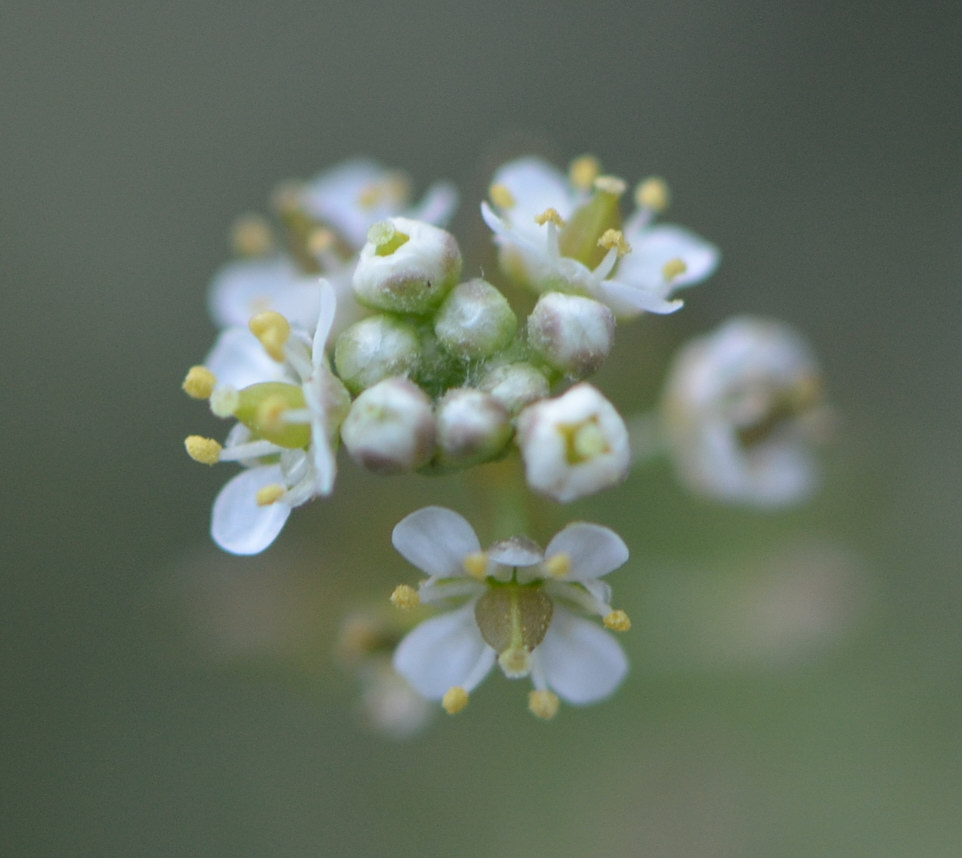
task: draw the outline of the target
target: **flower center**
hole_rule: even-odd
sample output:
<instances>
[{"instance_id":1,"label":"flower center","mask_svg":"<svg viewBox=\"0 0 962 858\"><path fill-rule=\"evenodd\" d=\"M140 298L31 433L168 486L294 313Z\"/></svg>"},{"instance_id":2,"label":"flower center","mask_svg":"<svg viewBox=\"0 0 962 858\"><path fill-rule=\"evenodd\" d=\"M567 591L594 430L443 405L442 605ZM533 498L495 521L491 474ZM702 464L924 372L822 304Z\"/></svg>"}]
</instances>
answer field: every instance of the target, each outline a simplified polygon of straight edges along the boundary
<instances>
[{"instance_id":1,"label":"flower center","mask_svg":"<svg viewBox=\"0 0 962 858\"><path fill-rule=\"evenodd\" d=\"M609 230L621 231L622 221L619 203L620 195L618 186L605 183L597 184L600 180L596 179L596 189L591 199L575 211L561 230L559 245L562 255L576 259L593 270L607 254L608 250L597 242Z\"/></svg>"},{"instance_id":2,"label":"flower center","mask_svg":"<svg viewBox=\"0 0 962 858\"><path fill-rule=\"evenodd\" d=\"M285 420L285 413L290 410L300 410L307 407L301 386L279 382L265 382L252 385L238 392L234 416L248 427L256 438L262 438L283 447L292 449L307 448L310 442L310 427L305 422L290 423Z\"/></svg>"}]
</instances>

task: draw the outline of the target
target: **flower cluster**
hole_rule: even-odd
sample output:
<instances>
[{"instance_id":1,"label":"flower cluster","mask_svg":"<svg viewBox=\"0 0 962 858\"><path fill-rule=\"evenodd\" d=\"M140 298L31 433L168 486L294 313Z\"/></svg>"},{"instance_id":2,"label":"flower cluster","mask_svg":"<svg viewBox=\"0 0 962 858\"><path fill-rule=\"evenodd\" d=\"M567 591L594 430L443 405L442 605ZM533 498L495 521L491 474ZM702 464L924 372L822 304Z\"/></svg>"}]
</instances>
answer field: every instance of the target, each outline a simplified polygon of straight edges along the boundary
<instances>
[{"instance_id":1,"label":"flower cluster","mask_svg":"<svg viewBox=\"0 0 962 858\"><path fill-rule=\"evenodd\" d=\"M405 175L367 160L352 160L303 183L287 183L274 194L274 221L249 215L236 223L233 236L237 258L215 274L208 301L219 335L205 360L189 370L182 386L190 397L208 401L213 415L233 422L223 441L192 434L185 443L188 454L201 463L236 462L242 469L224 484L213 505L211 531L215 543L234 554L259 554L276 538L294 507L333 493L340 447L359 467L380 475L415 473L433 478L516 457L528 490L563 504L617 485L629 474L633 457L628 426L618 409L588 380L608 361L618 324L645 313L670 314L683 306L676 293L709 277L719 262L717 248L683 227L657 222L669 202L668 186L659 178L642 179L630 192L625 180L603 173L597 159L587 155L572 162L566 174L532 156L509 162L495 171L481 214L498 249L500 280L466 268L458 239L445 229L458 200L452 185L435 183L416 204ZM439 604L452 609L415 627L398 646L393 669L382 661L376 670L457 712L496 661L508 677L531 676L531 711L550 718L561 699L578 704L600 699L614 690L628 669L624 654L612 636L582 615L599 615L608 629L626 631L627 615L611 609L609 589L599 578L626 562L629 553L618 535L598 525L569 524L542 549L524 536L500 540L483 552L471 526L453 511L429 507L405 518L394 531L395 547L430 576L417 591L403 586L394 593L398 606ZM774 323L736 320L684 350L671 373L656 425L685 485L715 499L771 505L801 498L812 484L811 427L821 412L814 360L796 334ZM511 289L534 295L519 305Z\"/></svg>"}]
</instances>

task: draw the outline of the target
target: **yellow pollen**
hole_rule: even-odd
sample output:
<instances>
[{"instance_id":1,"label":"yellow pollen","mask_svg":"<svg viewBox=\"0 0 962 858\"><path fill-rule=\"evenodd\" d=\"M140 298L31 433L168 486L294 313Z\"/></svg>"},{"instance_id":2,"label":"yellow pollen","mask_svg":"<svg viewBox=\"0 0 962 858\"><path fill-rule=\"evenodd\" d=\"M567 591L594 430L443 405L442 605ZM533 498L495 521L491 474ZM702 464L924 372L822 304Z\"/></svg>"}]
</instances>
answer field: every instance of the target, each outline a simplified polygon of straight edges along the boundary
<instances>
[{"instance_id":1,"label":"yellow pollen","mask_svg":"<svg viewBox=\"0 0 962 858\"><path fill-rule=\"evenodd\" d=\"M627 188L626 182L618 177L607 175L595 177L593 183L593 187L598 191L611 194L620 198Z\"/></svg>"},{"instance_id":2,"label":"yellow pollen","mask_svg":"<svg viewBox=\"0 0 962 858\"><path fill-rule=\"evenodd\" d=\"M442 699L442 705L446 712L451 715L459 713L468 705L469 699L469 694L465 689L459 686L453 686L446 691Z\"/></svg>"},{"instance_id":3,"label":"yellow pollen","mask_svg":"<svg viewBox=\"0 0 962 858\"><path fill-rule=\"evenodd\" d=\"M265 398L257 407L256 419L264 431L275 432L283 429L283 415L289 406L283 397L278 395L272 395Z\"/></svg>"},{"instance_id":4,"label":"yellow pollen","mask_svg":"<svg viewBox=\"0 0 962 858\"><path fill-rule=\"evenodd\" d=\"M619 257L622 257L631 251L631 246L624 238L623 233L619 230L613 229L609 229L598 239L597 245L608 250L616 249Z\"/></svg>"},{"instance_id":5,"label":"yellow pollen","mask_svg":"<svg viewBox=\"0 0 962 858\"><path fill-rule=\"evenodd\" d=\"M266 219L256 214L248 214L240 217L233 224L231 231L231 241L236 253L246 257L257 257L266 255L273 248L273 238L270 226Z\"/></svg>"},{"instance_id":6,"label":"yellow pollen","mask_svg":"<svg viewBox=\"0 0 962 858\"><path fill-rule=\"evenodd\" d=\"M506 185L499 183L495 183L489 189L489 195L493 203L500 208L505 209L511 209L516 205L516 201L513 195Z\"/></svg>"},{"instance_id":7,"label":"yellow pollen","mask_svg":"<svg viewBox=\"0 0 962 858\"><path fill-rule=\"evenodd\" d=\"M665 263L662 270L663 275L666 281L670 281L684 274L687 270L687 265L681 258L674 258Z\"/></svg>"},{"instance_id":8,"label":"yellow pollen","mask_svg":"<svg viewBox=\"0 0 962 858\"><path fill-rule=\"evenodd\" d=\"M216 382L216 378L210 370L203 366L198 365L190 368L182 384L182 389L191 397L195 399L208 399L213 392Z\"/></svg>"},{"instance_id":9,"label":"yellow pollen","mask_svg":"<svg viewBox=\"0 0 962 858\"><path fill-rule=\"evenodd\" d=\"M328 250L335 242L335 238L334 234L331 230L324 228L317 228L311 232L308 238L308 248L311 253L317 255L321 254Z\"/></svg>"},{"instance_id":10,"label":"yellow pollen","mask_svg":"<svg viewBox=\"0 0 962 858\"><path fill-rule=\"evenodd\" d=\"M569 167L569 179L574 186L585 191L590 190L595 179L599 176L601 167L598 159L592 155L583 155L573 160Z\"/></svg>"},{"instance_id":11,"label":"yellow pollen","mask_svg":"<svg viewBox=\"0 0 962 858\"><path fill-rule=\"evenodd\" d=\"M290 335L290 324L284 316L274 311L264 311L253 316L249 323L249 328L261 343L268 355L278 362L284 361L284 351L283 347Z\"/></svg>"},{"instance_id":12,"label":"yellow pollen","mask_svg":"<svg viewBox=\"0 0 962 858\"><path fill-rule=\"evenodd\" d=\"M370 209L376 206L380 201L383 195L383 188L380 184L374 183L362 189L358 196L357 201L360 206L365 209Z\"/></svg>"},{"instance_id":13,"label":"yellow pollen","mask_svg":"<svg viewBox=\"0 0 962 858\"><path fill-rule=\"evenodd\" d=\"M191 435L186 438L184 443L188 455L194 460L203 464L212 465L219 461L222 449L222 445L215 440L196 435Z\"/></svg>"},{"instance_id":14,"label":"yellow pollen","mask_svg":"<svg viewBox=\"0 0 962 858\"><path fill-rule=\"evenodd\" d=\"M650 209L656 212L662 212L667 208L670 202L670 192L667 184L661 177L649 177L641 182L636 186L634 194L636 203L639 207Z\"/></svg>"},{"instance_id":15,"label":"yellow pollen","mask_svg":"<svg viewBox=\"0 0 962 858\"><path fill-rule=\"evenodd\" d=\"M562 578L567 576L571 570L571 561L569 555L563 553L554 555L545 562L544 567L548 574L555 578Z\"/></svg>"},{"instance_id":16,"label":"yellow pollen","mask_svg":"<svg viewBox=\"0 0 962 858\"><path fill-rule=\"evenodd\" d=\"M559 707L559 698L553 693L547 690L532 690L528 696L528 707L530 712L537 717L547 721L554 718L558 711Z\"/></svg>"},{"instance_id":17,"label":"yellow pollen","mask_svg":"<svg viewBox=\"0 0 962 858\"><path fill-rule=\"evenodd\" d=\"M611 630L619 632L625 632L631 629L631 622L625 611L621 610L613 610L603 618L603 623L605 627Z\"/></svg>"},{"instance_id":18,"label":"yellow pollen","mask_svg":"<svg viewBox=\"0 0 962 858\"><path fill-rule=\"evenodd\" d=\"M420 598L417 590L410 586L402 584L397 586L391 594L390 599L392 605L401 610L411 610L417 607L420 603Z\"/></svg>"},{"instance_id":19,"label":"yellow pollen","mask_svg":"<svg viewBox=\"0 0 962 858\"><path fill-rule=\"evenodd\" d=\"M463 568L470 576L479 580L483 580L486 576L488 564L488 555L484 552L476 552L466 556L462 562Z\"/></svg>"},{"instance_id":20,"label":"yellow pollen","mask_svg":"<svg viewBox=\"0 0 962 858\"><path fill-rule=\"evenodd\" d=\"M565 222L555 208L549 208L535 217L535 222L539 225L543 225L550 221L560 228L564 226Z\"/></svg>"},{"instance_id":21,"label":"yellow pollen","mask_svg":"<svg viewBox=\"0 0 962 858\"><path fill-rule=\"evenodd\" d=\"M258 506L269 506L277 502L285 493L285 488L279 484L270 484L259 489L256 494L256 502Z\"/></svg>"}]
</instances>

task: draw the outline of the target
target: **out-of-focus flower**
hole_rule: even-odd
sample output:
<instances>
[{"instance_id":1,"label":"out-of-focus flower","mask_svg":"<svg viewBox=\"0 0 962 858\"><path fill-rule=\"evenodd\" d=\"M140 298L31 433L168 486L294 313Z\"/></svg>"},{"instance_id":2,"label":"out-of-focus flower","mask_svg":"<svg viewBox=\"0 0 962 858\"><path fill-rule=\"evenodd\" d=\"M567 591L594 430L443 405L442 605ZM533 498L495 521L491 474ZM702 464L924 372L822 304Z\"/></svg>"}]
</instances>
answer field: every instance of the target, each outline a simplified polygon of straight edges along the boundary
<instances>
[{"instance_id":1,"label":"out-of-focus flower","mask_svg":"<svg viewBox=\"0 0 962 858\"><path fill-rule=\"evenodd\" d=\"M559 697L573 704L593 703L611 694L627 673L627 657L612 636L581 615L601 616L607 628L622 632L631 627L626 613L610 608L610 589L600 578L627 562L628 549L612 530L589 523L570 524L553 538L545 551L524 536L504 540L483 551L471 525L459 514L441 507L426 507L406 517L394 528L393 541L399 553L430 576L416 589L402 585L396 589L391 601L405 609L421 603L443 603L451 609L418 625L399 645L393 662L398 671L426 698L440 701L451 715L465 708L472 690L485 678L496 662L509 679L530 676L535 689L529 694L529 708L537 717L550 718L557 712Z\"/></svg>"},{"instance_id":2,"label":"out-of-focus flower","mask_svg":"<svg viewBox=\"0 0 962 858\"><path fill-rule=\"evenodd\" d=\"M599 175L598 162L588 156L574 161L568 178L539 158L527 157L505 164L495 173L491 187L491 205L482 202L482 214L500 248L502 266L508 275L539 292L558 291L589 296L607 305L618 317L630 317L642 312L671 313L682 305L671 297L676 289L700 282L712 274L720 256L715 247L684 228L669 224L652 225L653 217L667 205L667 190L660 179L648 179L635 189L636 210L623 222L619 202L627 186L620 178Z\"/></svg>"},{"instance_id":3,"label":"out-of-focus flower","mask_svg":"<svg viewBox=\"0 0 962 858\"><path fill-rule=\"evenodd\" d=\"M772 507L798 502L810 494L818 481L813 442L824 434L828 413L823 403L820 371L811 349L798 333L779 321L748 317L733 318L712 333L690 342L677 356L670 371L662 403L663 432L681 481L692 491L717 500Z\"/></svg>"}]
</instances>

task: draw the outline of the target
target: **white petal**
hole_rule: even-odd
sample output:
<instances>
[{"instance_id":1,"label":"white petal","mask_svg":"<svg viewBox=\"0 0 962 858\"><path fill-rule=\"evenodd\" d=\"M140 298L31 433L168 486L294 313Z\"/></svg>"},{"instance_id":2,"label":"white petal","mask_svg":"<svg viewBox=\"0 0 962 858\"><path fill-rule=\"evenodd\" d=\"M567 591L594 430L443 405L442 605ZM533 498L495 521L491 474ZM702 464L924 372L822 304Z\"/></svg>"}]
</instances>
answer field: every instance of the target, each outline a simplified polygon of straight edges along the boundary
<instances>
[{"instance_id":1,"label":"white petal","mask_svg":"<svg viewBox=\"0 0 962 858\"><path fill-rule=\"evenodd\" d=\"M256 495L259 489L272 484L284 484L279 464L245 469L233 478L222 488L213 505L211 528L212 537L219 546L230 553L241 555L257 554L267 548L279 534L290 513L290 507L282 503L260 506L256 502Z\"/></svg>"},{"instance_id":2,"label":"white petal","mask_svg":"<svg viewBox=\"0 0 962 858\"><path fill-rule=\"evenodd\" d=\"M507 213L513 221L533 221L533 217L552 207L565 219L570 215L574 206L574 196L564 175L556 167L536 157L524 157L505 164L496 171L491 185L502 184L509 190L516 203Z\"/></svg>"},{"instance_id":3,"label":"white petal","mask_svg":"<svg viewBox=\"0 0 962 858\"><path fill-rule=\"evenodd\" d=\"M669 300L664 297L664 286L660 292L642 285L611 279L602 282L591 288L592 296L608 306L621 319L630 318L644 312L663 314L670 314L681 308L684 303L680 300ZM619 268L618 277L623 276Z\"/></svg>"},{"instance_id":4,"label":"white petal","mask_svg":"<svg viewBox=\"0 0 962 858\"><path fill-rule=\"evenodd\" d=\"M313 366L318 367L324 362L325 348L337 311L337 296L334 288L328 280L322 278L318 280L319 298L319 312L312 346Z\"/></svg>"},{"instance_id":5,"label":"white petal","mask_svg":"<svg viewBox=\"0 0 962 858\"><path fill-rule=\"evenodd\" d=\"M458 205L458 193L456 187L448 182L441 181L435 183L430 186L421 202L404 213L404 216L416 220L421 220L440 227L446 227Z\"/></svg>"},{"instance_id":6,"label":"white petal","mask_svg":"<svg viewBox=\"0 0 962 858\"><path fill-rule=\"evenodd\" d=\"M537 544L525 537L514 537L494 543L488 550L488 555L494 562L511 567L527 567L541 562L543 558L543 552Z\"/></svg>"},{"instance_id":7,"label":"white petal","mask_svg":"<svg viewBox=\"0 0 962 858\"><path fill-rule=\"evenodd\" d=\"M394 668L422 695L431 699L440 699L453 685L469 689L477 684L494 664L495 652L483 640L474 618L474 605L472 603L454 611L437 616L420 624L401 641L394 654Z\"/></svg>"},{"instance_id":8,"label":"white petal","mask_svg":"<svg viewBox=\"0 0 962 858\"><path fill-rule=\"evenodd\" d=\"M386 169L376 162L368 159L354 159L336 166L319 174L304 187L302 201L308 213L325 222L339 232L352 247L359 249L366 241L367 231L373 222L378 219L377 214L361 206L362 193L369 187L383 180Z\"/></svg>"},{"instance_id":9,"label":"white petal","mask_svg":"<svg viewBox=\"0 0 962 858\"><path fill-rule=\"evenodd\" d=\"M205 359L204 364L216 377L218 386L229 386L239 389L255 383L280 380L284 377L284 372L280 364L269 357L260 343L246 327L227 328L219 334L214 346Z\"/></svg>"},{"instance_id":10,"label":"white petal","mask_svg":"<svg viewBox=\"0 0 962 858\"><path fill-rule=\"evenodd\" d=\"M550 542L545 553L547 560L557 554L567 554L571 562L571 572L567 580L591 579L603 576L623 565L630 556L627 547L621 538L611 529L595 524L580 522L565 527Z\"/></svg>"},{"instance_id":11,"label":"white petal","mask_svg":"<svg viewBox=\"0 0 962 858\"><path fill-rule=\"evenodd\" d=\"M481 551L480 544L472 527L460 514L445 508L433 506L423 508L405 517L394 529L392 536L393 545L408 561L432 576L447 577L466 574L462 564L465 557Z\"/></svg>"},{"instance_id":12,"label":"white petal","mask_svg":"<svg viewBox=\"0 0 962 858\"><path fill-rule=\"evenodd\" d=\"M614 637L594 623L578 617L557 606L548 633L534 652L548 686L569 703L584 704L594 702L610 695L625 677L628 669L627 659L621 647Z\"/></svg>"},{"instance_id":13,"label":"white petal","mask_svg":"<svg viewBox=\"0 0 962 858\"><path fill-rule=\"evenodd\" d=\"M633 235L626 231L626 239L632 246L632 251L621 260L617 274L618 280L631 285L640 285L655 288L662 286L665 282L663 270L666 263L679 258L685 263L686 271L669 282L670 290L700 282L713 273L720 259L720 253L716 247L688 230L676 225L662 224L639 231Z\"/></svg>"},{"instance_id":14,"label":"white petal","mask_svg":"<svg viewBox=\"0 0 962 858\"><path fill-rule=\"evenodd\" d=\"M210 285L209 298L210 313L216 324L223 327L234 326L245 327L252 316L259 312L270 309L281 313L294 323L303 327L313 327L317 314L317 295L316 280L302 275L288 258L278 256L264 259L242 260L227 264L218 271Z\"/></svg>"}]
</instances>

